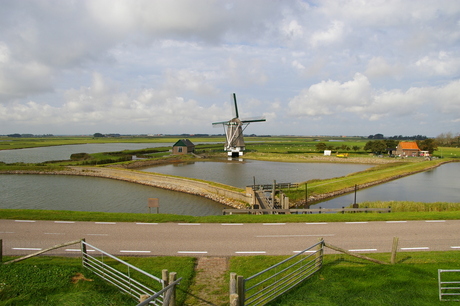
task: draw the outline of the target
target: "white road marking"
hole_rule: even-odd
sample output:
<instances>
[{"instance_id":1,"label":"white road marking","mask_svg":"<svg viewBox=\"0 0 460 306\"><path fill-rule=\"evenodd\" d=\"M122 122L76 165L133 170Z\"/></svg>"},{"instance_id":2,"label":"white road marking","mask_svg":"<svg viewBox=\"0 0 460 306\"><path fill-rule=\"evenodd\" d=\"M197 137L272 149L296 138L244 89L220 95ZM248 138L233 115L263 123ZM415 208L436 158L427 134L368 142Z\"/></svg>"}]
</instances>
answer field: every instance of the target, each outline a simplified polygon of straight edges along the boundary
<instances>
[{"instance_id":1,"label":"white road marking","mask_svg":"<svg viewBox=\"0 0 460 306\"><path fill-rule=\"evenodd\" d=\"M377 249L352 249L347 251L351 252L366 252L377 251Z\"/></svg>"},{"instance_id":2,"label":"white road marking","mask_svg":"<svg viewBox=\"0 0 460 306\"><path fill-rule=\"evenodd\" d=\"M202 225L199 223L178 223L178 225L186 225L184 226L191 225Z\"/></svg>"},{"instance_id":3,"label":"white road marking","mask_svg":"<svg viewBox=\"0 0 460 306\"><path fill-rule=\"evenodd\" d=\"M81 252L81 249L65 249L66 252ZM94 252L96 251L92 249L88 249L85 251L90 252Z\"/></svg>"},{"instance_id":4,"label":"white road marking","mask_svg":"<svg viewBox=\"0 0 460 306\"><path fill-rule=\"evenodd\" d=\"M31 223L37 222L34 220L15 220L15 222Z\"/></svg>"},{"instance_id":5,"label":"white road marking","mask_svg":"<svg viewBox=\"0 0 460 306\"><path fill-rule=\"evenodd\" d=\"M138 222L140 223L136 223L136 225L158 225L158 223L146 223Z\"/></svg>"},{"instance_id":6,"label":"white road marking","mask_svg":"<svg viewBox=\"0 0 460 306\"><path fill-rule=\"evenodd\" d=\"M95 224L111 225L117 224L116 223L116 222L95 222Z\"/></svg>"},{"instance_id":7,"label":"white road marking","mask_svg":"<svg viewBox=\"0 0 460 306\"><path fill-rule=\"evenodd\" d=\"M151 251L135 250L120 250L120 253L151 253Z\"/></svg>"},{"instance_id":8,"label":"white road marking","mask_svg":"<svg viewBox=\"0 0 460 306\"><path fill-rule=\"evenodd\" d=\"M407 221L386 221L386 223L407 223Z\"/></svg>"},{"instance_id":9,"label":"white road marking","mask_svg":"<svg viewBox=\"0 0 460 306\"><path fill-rule=\"evenodd\" d=\"M205 251L179 251L176 253L183 254L206 254L209 252Z\"/></svg>"},{"instance_id":10,"label":"white road marking","mask_svg":"<svg viewBox=\"0 0 460 306\"><path fill-rule=\"evenodd\" d=\"M345 224L366 224L369 222L345 222Z\"/></svg>"},{"instance_id":11,"label":"white road marking","mask_svg":"<svg viewBox=\"0 0 460 306\"><path fill-rule=\"evenodd\" d=\"M451 246L452 249L460 249L460 246Z\"/></svg>"},{"instance_id":12,"label":"white road marking","mask_svg":"<svg viewBox=\"0 0 460 306\"><path fill-rule=\"evenodd\" d=\"M239 254L266 254L266 251L237 251L234 253Z\"/></svg>"},{"instance_id":13,"label":"white road marking","mask_svg":"<svg viewBox=\"0 0 460 306\"><path fill-rule=\"evenodd\" d=\"M404 248L401 248L401 250L427 250L430 248L428 247L408 247Z\"/></svg>"},{"instance_id":14,"label":"white road marking","mask_svg":"<svg viewBox=\"0 0 460 306\"><path fill-rule=\"evenodd\" d=\"M229 225L231 225L229 226L234 225L245 225L242 223L224 223L220 225L226 225L224 226Z\"/></svg>"},{"instance_id":15,"label":"white road marking","mask_svg":"<svg viewBox=\"0 0 460 306\"><path fill-rule=\"evenodd\" d=\"M63 224L73 224L76 222L72 221L54 221L54 223Z\"/></svg>"},{"instance_id":16,"label":"white road marking","mask_svg":"<svg viewBox=\"0 0 460 306\"><path fill-rule=\"evenodd\" d=\"M442 223L447 221L445 220L428 220L424 222L431 223Z\"/></svg>"},{"instance_id":17,"label":"white road marking","mask_svg":"<svg viewBox=\"0 0 460 306\"><path fill-rule=\"evenodd\" d=\"M11 248L14 250L26 250L35 251L39 251L43 249L41 248Z\"/></svg>"},{"instance_id":18,"label":"white road marking","mask_svg":"<svg viewBox=\"0 0 460 306\"><path fill-rule=\"evenodd\" d=\"M0 234L12 234L15 232L0 232Z\"/></svg>"},{"instance_id":19,"label":"white road marking","mask_svg":"<svg viewBox=\"0 0 460 306\"><path fill-rule=\"evenodd\" d=\"M307 225L325 225L329 223L324 222L313 222L311 223L304 223Z\"/></svg>"},{"instance_id":20,"label":"white road marking","mask_svg":"<svg viewBox=\"0 0 460 306\"><path fill-rule=\"evenodd\" d=\"M46 235L65 235L65 233L43 233Z\"/></svg>"},{"instance_id":21,"label":"white road marking","mask_svg":"<svg viewBox=\"0 0 460 306\"><path fill-rule=\"evenodd\" d=\"M317 251L306 251L303 253L314 253ZM302 251L293 251L293 253L300 253L304 251Z\"/></svg>"},{"instance_id":22,"label":"white road marking","mask_svg":"<svg viewBox=\"0 0 460 306\"><path fill-rule=\"evenodd\" d=\"M85 235L92 236L108 236L108 234L92 234L90 233Z\"/></svg>"},{"instance_id":23,"label":"white road marking","mask_svg":"<svg viewBox=\"0 0 460 306\"><path fill-rule=\"evenodd\" d=\"M263 223L263 225L286 225L286 223Z\"/></svg>"},{"instance_id":24,"label":"white road marking","mask_svg":"<svg viewBox=\"0 0 460 306\"><path fill-rule=\"evenodd\" d=\"M310 235L307 234L303 235L259 235L255 237L260 238L277 238L294 237L320 237L329 236L333 236L336 234L312 234Z\"/></svg>"}]
</instances>

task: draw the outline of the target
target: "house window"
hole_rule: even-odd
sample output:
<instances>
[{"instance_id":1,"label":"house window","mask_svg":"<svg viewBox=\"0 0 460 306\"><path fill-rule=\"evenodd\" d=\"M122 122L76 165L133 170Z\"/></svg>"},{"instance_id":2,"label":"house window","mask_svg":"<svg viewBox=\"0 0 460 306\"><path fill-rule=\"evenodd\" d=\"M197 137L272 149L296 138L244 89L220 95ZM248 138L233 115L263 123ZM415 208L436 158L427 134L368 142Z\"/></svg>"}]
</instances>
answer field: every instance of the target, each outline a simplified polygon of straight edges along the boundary
<instances>
[{"instance_id":1,"label":"house window","mask_svg":"<svg viewBox=\"0 0 460 306\"><path fill-rule=\"evenodd\" d=\"M184 148L180 147L178 149L178 153L182 153L182 149Z\"/></svg>"}]
</instances>

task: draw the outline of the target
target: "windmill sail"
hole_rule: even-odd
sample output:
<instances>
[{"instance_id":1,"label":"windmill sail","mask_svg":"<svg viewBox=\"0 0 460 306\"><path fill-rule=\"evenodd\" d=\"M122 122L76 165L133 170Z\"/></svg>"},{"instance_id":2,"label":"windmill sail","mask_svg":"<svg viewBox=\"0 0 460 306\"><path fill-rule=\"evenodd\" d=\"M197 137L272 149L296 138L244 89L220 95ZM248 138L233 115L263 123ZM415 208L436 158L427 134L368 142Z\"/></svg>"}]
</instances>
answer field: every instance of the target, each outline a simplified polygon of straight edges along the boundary
<instances>
[{"instance_id":1,"label":"windmill sail","mask_svg":"<svg viewBox=\"0 0 460 306\"><path fill-rule=\"evenodd\" d=\"M234 111L234 116L231 120L218 122L213 123L213 125L218 125L222 124L224 128L226 137L226 142L224 150L227 151L229 156L242 156L245 149L245 145L244 140L243 133L247 126L252 122L263 122L267 120L263 119L256 119L240 120L239 117L237 102L235 93L233 93Z\"/></svg>"}]
</instances>

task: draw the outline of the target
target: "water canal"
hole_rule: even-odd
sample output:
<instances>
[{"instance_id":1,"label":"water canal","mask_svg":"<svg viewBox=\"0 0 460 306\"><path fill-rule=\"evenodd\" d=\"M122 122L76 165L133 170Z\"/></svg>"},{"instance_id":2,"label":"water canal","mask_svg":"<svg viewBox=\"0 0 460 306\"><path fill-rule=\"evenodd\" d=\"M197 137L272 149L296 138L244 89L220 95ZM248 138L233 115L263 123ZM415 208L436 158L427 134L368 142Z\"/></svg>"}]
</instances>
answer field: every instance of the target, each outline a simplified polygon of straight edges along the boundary
<instances>
[{"instance_id":1,"label":"water canal","mask_svg":"<svg viewBox=\"0 0 460 306\"><path fill-rule=\"evenodd\" d=\"M108 179L89 177L42 175L0 175L0 208L49 209L64 210L143 213L147 212L147 199L153 197L160 198L160 213L167 213L200 216L221 214L223 205L201 197L125 182ZM336 177L367 169L370 165L354 164L287 163L256 161L243 161L199 162L174 165L166 165L144 169L148 172L155 172L214 181L238 187L254 184L254 178L257 184L277 182L300 182L316 178ZM450 163L426 172L416 174L367 189L359 190L357 194L357 202L370 201L386 201L390 200L432 202L442 201L449 202L458 202L460 198L460 163ZM4 151L0 151L0 160L5 160L5 152L17 153L15 162L40 162L34 157L28 157L29 152L34 152L31 156L36 156L37 149L45 149L58 152L53 153L56 159L68 159L72 153L87 152L118 151L126 149L139 149L156 146L167 146L172 144L98 144L65 146ZM355 194L349 194L315 205L323 207L341 207L353 203ZM38 154L42 161L51 159L47 152L45 156Z\"/></svg>"}]
</instances>

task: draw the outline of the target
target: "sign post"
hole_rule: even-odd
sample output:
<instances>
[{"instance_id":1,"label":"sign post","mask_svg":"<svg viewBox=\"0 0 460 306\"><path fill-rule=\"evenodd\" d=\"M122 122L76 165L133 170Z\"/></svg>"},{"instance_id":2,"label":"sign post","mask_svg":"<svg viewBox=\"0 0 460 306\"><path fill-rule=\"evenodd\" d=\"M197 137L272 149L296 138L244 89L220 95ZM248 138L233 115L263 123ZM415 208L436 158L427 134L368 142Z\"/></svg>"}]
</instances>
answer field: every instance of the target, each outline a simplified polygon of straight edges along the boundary
<instances>
[{"instance_id":1,"label":"sign post","mask_svg":"<svg viewBox=\"0 0 460 306\"><path fill-rule=\"evenodd\" d=\"M157 198L148 198L148 203L149 213L151 213L151 208L153 207L157 209L157 215L159 212L159 199Z\"/></svg>"}]
</instances>

